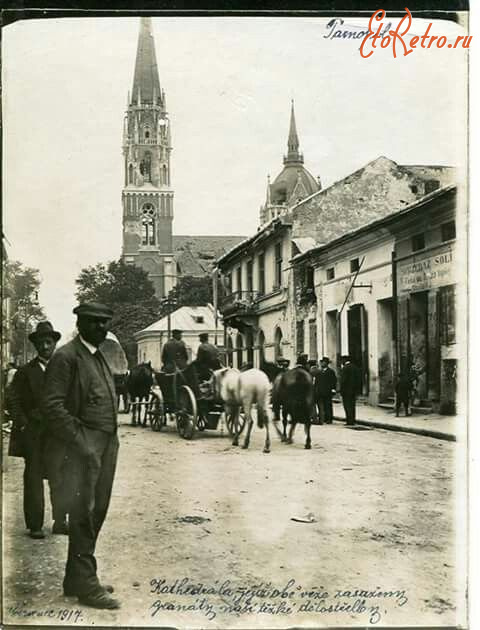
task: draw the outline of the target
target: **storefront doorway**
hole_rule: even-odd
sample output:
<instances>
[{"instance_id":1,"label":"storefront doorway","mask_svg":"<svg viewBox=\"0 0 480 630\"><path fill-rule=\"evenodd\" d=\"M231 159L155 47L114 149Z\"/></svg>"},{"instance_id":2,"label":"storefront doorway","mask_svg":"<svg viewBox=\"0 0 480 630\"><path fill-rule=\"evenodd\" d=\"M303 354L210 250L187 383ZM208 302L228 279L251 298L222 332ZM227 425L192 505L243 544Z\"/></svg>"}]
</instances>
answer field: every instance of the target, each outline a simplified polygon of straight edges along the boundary
<instances>
[{"instance_id":1,"label":"storefront doorway","mask_svg":"<svg viewBox=\"0 0 480 630\"><path fill-rule=\"evenodd\" d=\"M395 387L394 382L394 355L393 330L393 319L392 315L393 307L393 302L391 298L377 301L378 345L378 390L379 402L386 402L394 396Z\"/></svg>"},{"instance_id":2,"label":"storefront doorway","mask_svg":"<svg viewBox=\"0 0 480 630\"><path fill-rule=\"evenodd\" d=\"M369 391L368 349L368 333L367 314L363 304L358 304L350 307L347 313L348 347L348 352L353 363L360 368L362 375L362 395L368 395Z\"/></svg>"},{"instance_id":3,"label":"storefront doorway","mask_svg":"<svg viewBox=\"0 0 480 630\"><path fill-rule=\"evenodd\" d=\"M414 387L414 399L419 402L428 400L428 290L410 294L408 302L409 330L409 345L410 371Z\"/></svg>"}]
</instances>

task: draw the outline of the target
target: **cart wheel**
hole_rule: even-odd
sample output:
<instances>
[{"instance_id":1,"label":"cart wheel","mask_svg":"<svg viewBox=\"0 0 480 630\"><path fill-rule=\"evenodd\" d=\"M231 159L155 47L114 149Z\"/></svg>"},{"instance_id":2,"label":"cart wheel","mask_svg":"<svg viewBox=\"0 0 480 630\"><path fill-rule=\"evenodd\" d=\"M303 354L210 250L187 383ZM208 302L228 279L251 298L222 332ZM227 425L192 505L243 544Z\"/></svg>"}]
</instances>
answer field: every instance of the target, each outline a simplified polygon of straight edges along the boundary
<instances>
[{"instance_id":1,"label":"cart wheel","mask_svg":"<svg viewBox=\"0 0 480 630\"><path fill-rule=\"evenodd\" d=\"M206 421L204 416L202 415L201 414L198 418L197 425L197 429L200 431L204 431L206 428Z\"/></svg>"},{"instance_id":2,"label":"cart wheel","mask_svg":"<svg viewBox=\"0 0 480 630\"><path fill-rule=\"evenodd\" d=\"M157 392L151 396L148 408L148 413L151 427L152 431L161 431L163 427L166 423L166 417L164 409L164 404L161 392Z\"/></svg>"},{"instance_id":3,"label":"cart wheel","mask_svg":"<svg viewBox=\"0 0 480 630\"><path fill-rule=\"evenodd\" d=\"M177 429L179 434L185 439L189 440L193 438L198 419L197 404L195 397L190 387L183 385L179 390L177 402L178 406L176 414L177 422Z\"/></svg>"},{"instance_id":4,"label":"cart wheel","mask_svg":"<svg viewBox=\"0 0 480 630\"><path fill-rule=\"evenodd\" d=\"M226 413L225 418L227 429L230 437L234 438L234 413ZM239 434L240 436L245 426L246 421L244 412L240 409L238 412Z\"/></svg>"}]
</instances>

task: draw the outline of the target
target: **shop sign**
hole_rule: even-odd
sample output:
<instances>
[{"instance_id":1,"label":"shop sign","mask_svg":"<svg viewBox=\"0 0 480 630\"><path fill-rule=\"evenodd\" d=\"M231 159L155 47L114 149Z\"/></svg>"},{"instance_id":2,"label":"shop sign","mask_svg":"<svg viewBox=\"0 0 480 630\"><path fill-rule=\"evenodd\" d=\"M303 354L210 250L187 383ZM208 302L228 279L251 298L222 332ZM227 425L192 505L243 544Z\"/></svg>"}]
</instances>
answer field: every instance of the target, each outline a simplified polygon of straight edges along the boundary
<instances>
[{"instance_id":1,"label":"shop sign","mask_svg":"<svg viewBox=\"0 0 480 630\"><path fill-rule=\"evenodd\" d=\"M415 256L399 264L397 268L398 280L398 291L401 293L411 292L430 289L448 285L455 283L453 260L454 253L453 250L447 250L428 256Z\"/></svg>"}]
</instances>

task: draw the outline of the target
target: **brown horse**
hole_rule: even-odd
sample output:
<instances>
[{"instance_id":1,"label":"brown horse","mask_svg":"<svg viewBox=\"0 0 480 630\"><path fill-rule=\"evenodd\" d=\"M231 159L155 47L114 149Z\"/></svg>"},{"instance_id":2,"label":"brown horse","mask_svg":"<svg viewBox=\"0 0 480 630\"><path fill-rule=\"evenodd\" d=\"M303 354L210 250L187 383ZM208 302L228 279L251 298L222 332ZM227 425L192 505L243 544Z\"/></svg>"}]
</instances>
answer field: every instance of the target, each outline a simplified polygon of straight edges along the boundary
<instances>
[{"instance_id":1,"label":"brown horse","mask_svg":"<svg viewBox=\"0 0 480 630\"><path fill-rule=\"evenodd\" d=\"M314 397L312 376L306 370L301 367L296 367L279 374L276 378L274 382L272 394L272 406L274 414L274 421L280 421L280 409L282 414L283 430L282 441L291 444L296 425L299 422L304 424L306 437L305 449L311 449L311 438L310 434L311 420L313 413ZM291 423L290 430L287 438L287 425L289 416Z\"/></svg>"}]
</instances>

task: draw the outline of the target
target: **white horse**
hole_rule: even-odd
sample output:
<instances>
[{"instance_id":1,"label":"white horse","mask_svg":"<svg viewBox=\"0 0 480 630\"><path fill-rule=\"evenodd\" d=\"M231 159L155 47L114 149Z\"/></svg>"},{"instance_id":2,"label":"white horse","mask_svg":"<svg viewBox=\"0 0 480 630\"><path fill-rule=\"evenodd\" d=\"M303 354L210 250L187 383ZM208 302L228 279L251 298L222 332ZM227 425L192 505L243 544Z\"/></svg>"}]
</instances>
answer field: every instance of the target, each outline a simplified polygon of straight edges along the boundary
<instances>
[{"instance_id":1,"label":"white horse","mask_svg":"<svg viewBox=\"0 0 480 630\"><path fill-rule=\"evenodd\" d=\"M249 447L250 437L253 425L252 410L253 405L256 404L257 410L257 421L259 428L266 428L266 438L263 453L270 453L270 445L268 407L271 386L268 378L265 373L258 369L254 368L241 372L234 368L223 368L214 372L214 383L216 395L224 402L225 414L233 416L234 436L232 444L237 447L239 443L239 418L240 408L243 408L248 425L244 443L241 447L245 449Z\"/></svg>"}]
</instances>

